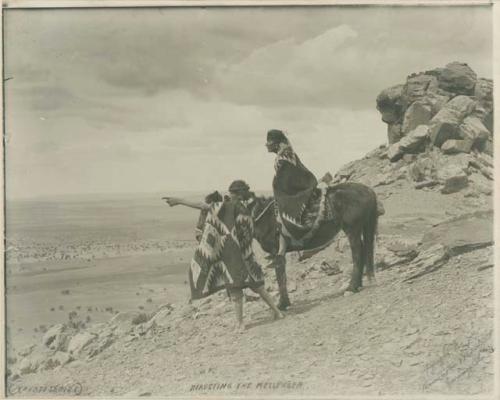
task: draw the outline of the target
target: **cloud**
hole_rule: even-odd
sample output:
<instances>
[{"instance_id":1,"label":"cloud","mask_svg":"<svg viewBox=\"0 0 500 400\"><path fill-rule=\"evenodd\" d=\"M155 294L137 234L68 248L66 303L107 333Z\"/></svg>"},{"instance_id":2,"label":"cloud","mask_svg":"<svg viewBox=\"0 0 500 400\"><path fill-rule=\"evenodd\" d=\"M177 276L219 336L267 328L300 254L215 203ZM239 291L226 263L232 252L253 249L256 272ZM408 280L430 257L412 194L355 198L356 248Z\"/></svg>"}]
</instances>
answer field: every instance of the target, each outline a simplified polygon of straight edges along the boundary
<instances>
[{"instance_id":1,"label":"cloud","mask_svg":"<svg viewBox=\"0 0 500 400\"><path fill-rule=\"evenodd\" d=\"M245 178L256 188L268 190L273 175L271 155L264 148L265 132L271 128L285 129L304 162L319 176L327 170L333 172L344 163L361 156L385 140L385 128L375 108L375 97L385 87L404 81L409 73L441 66L453 60L467 61L481 76L491 76L491 15L489 7L329 7L253 8L187 8L120 10L96 10L6 11L5 74L15 77L6 83L7 173L10 193L58 192L147 191L174 189L224 189L231 179Z\"/></svg>"}]
</instances>

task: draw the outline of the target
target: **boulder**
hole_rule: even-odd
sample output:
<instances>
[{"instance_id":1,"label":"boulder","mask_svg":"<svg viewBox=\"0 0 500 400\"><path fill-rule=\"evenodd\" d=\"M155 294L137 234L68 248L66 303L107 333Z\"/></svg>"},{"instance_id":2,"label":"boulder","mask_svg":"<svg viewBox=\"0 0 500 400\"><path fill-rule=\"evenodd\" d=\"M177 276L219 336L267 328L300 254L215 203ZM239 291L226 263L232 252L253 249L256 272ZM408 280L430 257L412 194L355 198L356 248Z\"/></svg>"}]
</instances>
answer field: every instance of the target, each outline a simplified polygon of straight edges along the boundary
<instances>
[{"instance_id":1,"label":"boulder","mask_svg":"<svg viewBox=\"0 0 500 400\"><path fill-rule=\"evenodd\" d=\"M489 138L490 134L489 130L485 127L481 120L477 117L471 116L467 116L463 121L459 127L459 134L461 138L470 140L474 144L472 145L478 146Z\"/></svg>"},{"instance_id":2,"label":"boulder","mask_svg":"<svg viewBox=\"0 0 500 400\"><path fill-rule=\"evenodd\" d=\"M429 132L432 144L439 147L447 140L452 139L459 139L459 126L465 117L473 111L476 102L467 96L457 96L448 102L432 119L430 123L430 128Z\"/></svg>"},{"instance_id":3,"label":"boulder","mask_svg":"<svg viewBox=\"0 0 500 400\"><path fill-rule=\"evenodd\" d=\"M444 181L444 185L440 192L443 194L450 194L455 193L467 187L468 185L468 178L466 174L461 174L449 178Z\"/></svg>"},{"instance_id":4,"label":"boulder","mask_svg":"<svg viewBox=\"0 0 500 400\"><path fill-rule=\"evenodd\" d=\"M421 150L427 139L429 134L429 128L425 125L420 125L410 132L399 141L399 146L402 152L406 153L409 152L417 152Z\"/></svg>"},{"instance_id":5,"label":"boulder","mask_svg":"<svg viewBox=\"0 0 500 400\"><path fill-rule=\"evenodd\" d=\"M382 114L382 121L391 124L400 121L402 114L402 107L401 98L404 86L405 85L396 85L381 92L376 99L378 111Z\"/></svg>"},{"instance_id":6,"label":"boulder","mask_svg":"<svg viewBox=\"0 0 500 400\"><path fill-rule=\"evenodd\" d=\"M423 98L426 94L427 89L431 86L437 86L438 82L436 76L423 73L411 75L407 78L407 81L402 94L403 100L403 105L408 106L414 102Z\"/></svg>"},{"instance_id":7,"label":"boulder","mask_svg":"<svg viewBox=\"0 0 500 400\"><path fill-rule=\"evenodd\" d=\"M438 178L443 185L441 192L443 194L449 194L457 192L467 187L468 183L468 178L467 174L463 170L463 169L456 165L447 165L438 171Z\"/></svg>"},{"instance_id":8,"label":"boulder","mask_svg":"<svg viewBox=\"0 0 500 400\"><path fill-rule=\"evenodd\" d=\"M403 154L404 154L400 146L399 142L398 142L389 146L388 150L387 151L387 155L390 161L393 162L397 161L402 158Z\"/></svg>"},{"instance_id":9,"label":"boulder","mask_svg":"<svg viewBox=\"0 0 500 400\"><path fill-rule=\"evenodd\" d=\"M392 144L398 142L401 138L402 137L401 124L397 124L395 123L393 124L388 124L387 130L388 142L390 144Z\"/></svg>"},{"instance_id":10,"label":"boulder","mask_svg":"<svg viewBox=\"0 0 500 400\"><path fill-rule=\"evenodd\" d=\"M493 156L494 152L494 147L493 142L491 139L487 139L480 147L480 150L484 153L490 156Z\"/></svg>"},{"instance_id":11,"label":"boulder","mask_svg":"<svg viewBox=\"0 0 500 400\"><path fill-rule=\"evenodd\" d=\"M446 154L467 153L471 151L473 145L473 141L471 140L463 140L449 139L441 146L441 150Z\"/></svg>"},{"instance_id":12,"label":"boulder","mask_svg":"<svg viewBox=\"0 0 500 400\"><path fill-rule=\"evenodd\" d=\"M494 108L493 97L493 81L489 79L485 79L481 78L476 83L474 91L474 97L477 99L478 103L472 115L478 117L489 131L491 133L493 133L493 112Z\"/></svg>"},{"instance_id":13,"label":"boulder","mask_svg":"<svg viewBox=\"0 0 500 400\"><path fill-rule=\"evenodd\" d=\"M97 336L92 334L88 332L82 332L77 334L70 340L70 341L68 345L68 352L71 354L76 355L86 346L94 340L95 340Z\"/></svg>"},{"instance_id":14,"label":"boulder","mask_svg":"<svg viewBox=\"0 0 500 400\"><path fill-rule=\"evenodd\" d=\"M469 95L473 95L477 79L477 75L466 63L452 62L443 69L438 79L440 88L447 91L459 94Z\"/></svg>"},{"instance_id":15,"label":"boulder","mask_svg":"<svg viewBox=\"0 0 500 400\"><path fill-rule=\"evenodd\" d=\"M471 154L460 153L455 155L442 155L438 158L434 160L438 173L442 177L446 175L446 171L450 169L457 168L463 172L469 174L469 168L471 164L475 159Z\"/></svg>"},{"instance_id":16,"label":"boulder","mask_svg":"<svg viewBox=\"0 0 500 400\"><path fill-rule=\"evenodd\" d=\"M416 101L409 106L404 115L402 127L402 132L405 134L415 129L420 125L426 125L430 122L432 115L431 107L425 104L420 101Z\"/></svg>"}]
</instances>

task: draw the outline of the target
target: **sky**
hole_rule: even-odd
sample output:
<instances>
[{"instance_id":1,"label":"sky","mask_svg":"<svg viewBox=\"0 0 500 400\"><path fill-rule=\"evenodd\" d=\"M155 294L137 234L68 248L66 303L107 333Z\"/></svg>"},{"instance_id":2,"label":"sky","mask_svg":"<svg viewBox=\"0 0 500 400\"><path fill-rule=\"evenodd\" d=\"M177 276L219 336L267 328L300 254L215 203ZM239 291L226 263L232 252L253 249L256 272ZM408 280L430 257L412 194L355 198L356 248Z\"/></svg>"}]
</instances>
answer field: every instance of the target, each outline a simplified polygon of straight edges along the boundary
<instances>
[{"instance_id":1,"label":"sky","mask_svg":"<svg viewBox=\"0 0 500 400\"><path fill-rule=\"evenodd\" d=\"M274 158L264 147L267 129L284 129L303 162L318 178L328 171L335 173L343 164L361 157L386 141L387 126L381 120L374 101L382 89L404 82L408 74L443 66L452 61L467 62L480 77L492 78L492 20L491 7L332 7L173 8L57 10L6 10L4 26L5 80L6 190L8 198L69 194L162 192L226 190L232 179L245 179L254 190L271 190Z\"/></svg>"}]
</instances>

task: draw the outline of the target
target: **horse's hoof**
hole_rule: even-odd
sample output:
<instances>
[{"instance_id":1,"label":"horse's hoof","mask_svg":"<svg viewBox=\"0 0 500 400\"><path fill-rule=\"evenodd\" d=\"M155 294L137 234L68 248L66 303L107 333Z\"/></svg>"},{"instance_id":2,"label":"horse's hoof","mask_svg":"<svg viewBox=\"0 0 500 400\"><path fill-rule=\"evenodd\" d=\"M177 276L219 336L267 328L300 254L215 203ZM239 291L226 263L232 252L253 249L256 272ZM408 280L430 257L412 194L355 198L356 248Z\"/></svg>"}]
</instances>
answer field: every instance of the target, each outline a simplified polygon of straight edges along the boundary
<instances>
[{"instance_id":1,"label":"horse's hoof","mask_svg":"<svg viewBox=\"0 0 500 400\"><path fill-rule=\"evenodd\" d=\"M346 297L352 296L354 293L353 291L347 290L345 291L344 292L343 296Z\"/></svg>"},{"instance_id":2,"label":"horse's hoof","mask_svg":"<svg viewBox=\"0 0 500 400\"><path fill-rule=\"evenodd\" d=\"M282 312L277 313L273 312L272 314L272 318L275 320L277 320L285 318L285 314L281 313Z\"/></svg>"},{"instance_id":3,"label":"horse's hoof","mask_svg":"<svg viewBox=\"0 0 500 400\"><path fill-rule=\"evenodd\" d=\"M286 311L289 306L291 305L289 301L280 302L277 307L278 307L278 309L282 311Z\"/></svg>"}]
</instances>

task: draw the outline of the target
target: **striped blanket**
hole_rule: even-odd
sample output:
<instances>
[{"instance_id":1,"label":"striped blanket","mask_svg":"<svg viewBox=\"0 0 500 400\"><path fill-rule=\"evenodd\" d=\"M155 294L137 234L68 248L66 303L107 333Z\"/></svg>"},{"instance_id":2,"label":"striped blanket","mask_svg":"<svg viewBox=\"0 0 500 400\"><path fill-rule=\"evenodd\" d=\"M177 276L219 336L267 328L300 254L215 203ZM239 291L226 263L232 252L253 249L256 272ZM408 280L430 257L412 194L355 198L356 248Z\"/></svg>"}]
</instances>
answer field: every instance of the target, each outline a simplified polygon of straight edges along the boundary
<instances>
[{"instance_id":1,"label":"striped blanket","mask_svg":"<svg viewBox=\"0 0 500 400\"><path fill-rule=\"evenodd\" d=\"M192 299L197 299L205 297L221 289L228 288L243 288L248 287L255 288L261 286L264 282L263 270L256 260L252 249L253 231L253 223L249 213L242 203L235 201L225 201L212 204L208 212L200 242L191 261L189 272L189 277Z\"/></svg>"}]
</instances>

